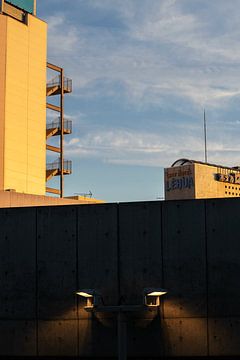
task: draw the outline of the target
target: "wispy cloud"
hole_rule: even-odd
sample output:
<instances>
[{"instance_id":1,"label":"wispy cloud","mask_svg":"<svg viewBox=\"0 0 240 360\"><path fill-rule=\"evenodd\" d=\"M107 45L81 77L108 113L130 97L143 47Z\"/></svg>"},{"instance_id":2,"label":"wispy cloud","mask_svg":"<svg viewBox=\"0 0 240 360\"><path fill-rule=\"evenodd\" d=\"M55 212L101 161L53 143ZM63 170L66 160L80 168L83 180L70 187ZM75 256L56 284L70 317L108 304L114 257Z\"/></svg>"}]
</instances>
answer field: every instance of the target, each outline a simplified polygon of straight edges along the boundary
<instances>
[{"instance_id":1,"label":"wispy cloud","mask_svg":"<svg viewBox=\"0 0 240 360\"><path fill-rule=\"evenodd\" d=\"M225 106L233 96L239 95L240 88L237 76L240 69L239 30L235 12L239 12L238 7L234 8L235 2L227 6L220 0L214 9L208 2L202 1L202 11L197 11L192 5L191 10L186 11L188 3L193 5L192 1L176 1L172 0L158 1L135 0L127 1L92 1L87 4L94 11L99 8L103 11L110 8L122 22L122 27L115 28L110 26L96 26L95 22L87 24L73 22L63 13L58 13L48 18L49 28L49 57L64 62L74 75L75 96L97 96L99 92L98 85L100 81L112 86L110 94L115 94L115 84L121 83L128 101L150 104L159 102L161 97L174 95L200 106ZM230 26L224 11L233 16L235 25ZM216 10L218 6L218 15L205 17L205 13ZM79 12L83 6L83 2L79 1ZM226 33L222 31L224 27L228 28Z\"/></svg>"},{"instance_id":2,"label":"wispy cloud","mask_svg":"<svg viewBox=\"0 0 240 360\"><path fill-rule=\"evenodd\" d=\"M207 107L215 118L210 127L212 132L209 136L209 157L212 162L232 164L236 164L238 157L238 140L236 134L237 118L236 111L239 111L240 87L238 78L240 70L239 23L240 9L238 0L223 1L189 0L91 0L87 2L78 0L73 3L74 14L69 15L69 8L64 0L64 9L59 7L58 12L51 14L47 19L49 26L49 59L65 67L74 80L73 107L79 107L83 102L87 110L93 106L95 99L100 99L96 111L102 112L101 103L102 98L114 99L118 104L116 113L129 106L135 109L157 107L159 111L159 118L151 123L152 127L146 132L140 131L136 119L129 118L129 128L109 127L109 122L93 127L90 116L79 114L72 119L82 132L66 144L68 154L81 157L93 157L112 163L136 164L156 166L167 166L180 156L203 159L203 145L200 126L195 126L194 120L202 111L203 107ZM165 121L164 117L167 112L176 114L163 130L159 124ZM235 112L234 119L228 116L228 111ZM217 125L216 116L221 117Z\"/></svg>"},{"instance_id":3,"label":"wispy cloud","mask_svg":"<svg viewBox=\"0 0 240 360\"><path fill-rule=\"evenodd\" d=\"M174 160L181 158L187 158L199 160L203 160L204 154L204 149L203 138L201 135L197 137L192 131L182 133L181 128L181 123L174 134L170 132L168 134L164 133L160 135L149 132L137 131L121 129L115 129L104 131L89 132L80 138L75 137L65 143L67 157L68 156L75 158L96 158L103 162L118 164L134 165L154 166L158 167L162 166L169 167ZM227 166L239 164L239 156L240 148L238 142L238 136L232 137L226 132L224 143L220 141L209 139L208 144L208 157L210 162L215 163L229 165ZM176 135L179 129L179 136Z\"/></svg>"},{"instance_id":4,"label":"wispy cloud","mask_svg":"<svg viewBox=\"0 0 240 360\"><path fill-rule=\"evenodd\" d=\"M68 23L64 14L58 13L58 14L51 16L47 19L48 27L48 40L50 56L59 56L63 55L64 57L72 54L74 48L80 41L78 32L77 27Z\"/></svg>"},{"instance_id":5,"label":"wispy cloud","mask_svg":"<svg viewBox=\"0 0 240 360\"><path fill-rule=\"evenodd\" d=\"M198 156L202 149L201 141L196 140L190 136L186 136L186 142L184 143L175 141L171 136L162 136L151 133L136 132L118 129L113 131L107 131L87 134L86 136L80 139L75 137L65 144L67 155L82 157L94 157L106 162L127 164L132 163L150 166L158 166L163 165L168 166L170 160L174 155L174 158L178 157L183 154L193 153L193 148Z\"/></svg>"}]
</instances>

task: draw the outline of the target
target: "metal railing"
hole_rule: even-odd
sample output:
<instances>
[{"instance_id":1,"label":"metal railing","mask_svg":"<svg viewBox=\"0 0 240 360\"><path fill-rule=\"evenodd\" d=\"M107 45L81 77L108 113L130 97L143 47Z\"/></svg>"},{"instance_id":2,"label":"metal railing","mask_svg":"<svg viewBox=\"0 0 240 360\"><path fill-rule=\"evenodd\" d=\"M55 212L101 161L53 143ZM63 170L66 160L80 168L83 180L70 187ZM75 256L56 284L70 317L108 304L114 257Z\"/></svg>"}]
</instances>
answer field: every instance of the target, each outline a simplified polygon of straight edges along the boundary
<instances>
[{"instance_id":1,"label":"metal railing","mask_svg":"<svg viewBox=\"0 0 240 360\"><path fill-rule=\"evenodd\" d=\"M61 163L60 159L57 160L51 163L47 163L46 168L48 170L56 170L61 171ZM70 160L64 160L63 170L68 172L71 173L72 173L72 161Z\"/></svg>"},{"instance_id":2,"label":"metal railing","mask_svg":"<svg viewBox=\"0 0 240 360\"><path fill-rule=\"evenodd\" d=\"M48 88L52 87L57 86L61 87L61 77L62 76L58 75L56 77L51 80L47 82L47 88ZM70 92L72 92L72 79L71 79L64 77L64 90L66 90Z\"/></svg>"},{"instance_id":3,"label":"metal railing","mask_svg":"<svg viewBox=\"0 0 240 360\"><path fill-rule=\"evenodd\" d=\"M59 118L55 120L47 123L46 125L46 129L48 130L58 128L56 129L61 130L61 119ZM68 130L68 131L72 132L72 121L70 120L64 120L64 130Z\"/></svg>"}]
</instances>

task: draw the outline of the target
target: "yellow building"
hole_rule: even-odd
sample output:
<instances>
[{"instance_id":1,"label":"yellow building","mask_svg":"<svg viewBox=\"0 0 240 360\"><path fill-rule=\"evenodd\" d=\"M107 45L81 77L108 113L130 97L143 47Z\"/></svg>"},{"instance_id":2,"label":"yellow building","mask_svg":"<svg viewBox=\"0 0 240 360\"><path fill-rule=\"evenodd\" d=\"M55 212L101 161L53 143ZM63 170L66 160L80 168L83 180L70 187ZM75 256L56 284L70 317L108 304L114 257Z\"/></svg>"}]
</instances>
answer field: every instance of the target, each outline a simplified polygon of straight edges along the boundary
<instances>
[{"instance_id":1,"label":"yellow building","mask_svg":"<svg viewBox=\"0 0 240 360\"><path fill-rule=\"evenodd\" d=\"M104 201L82 196L75 196L63 199L64 189L64 176L72 173L72 161L64 159L64 136L72 133L72 121L64 119L64 95L72 92L72 81L64 76L64 69L53 64L47 63L47 24L36 16L36 0L0 0L0 148L0 206L5 207L13 206L87 204L101 203ZM56 154L57 159L50 163L46 164L46 150ZM55 113L57 117L46 124L46 108ZM47 69L55 76L47 83ZM45 192L60 196L61 199L45 196ZM59 188L54 179L57 175L59 179ZM50 97L54 97L54 101L48 101ZM53 181L54 187L48 185Z\"/></svg>"},{"instance_id":2,"label":"yellow building","mask_svg":"<svg viewBox=\"0 0 240 360\"><path fill-rule=\"evenodd\" d=\"M44 195L46 186L46 78L47 24L35 16L36 2L31 0L10 0L0 2L1 9L0 16L0 132L0 190L14 189L16 192Z\"/></svg>"},{"instance_id":3,"label":"yellow building","mask_svg":"<svg viewBox=\"0 0 240 360\"><path fill-rule=\"evenodd\" d=\"M173 163L171 167L164 170L165 196L165 200L190 199L215 198L236 197L240 197L240 167L225 167L223 166L205 163L199 161L184 159L179 159Z\"/></svg>"}]
</instances>

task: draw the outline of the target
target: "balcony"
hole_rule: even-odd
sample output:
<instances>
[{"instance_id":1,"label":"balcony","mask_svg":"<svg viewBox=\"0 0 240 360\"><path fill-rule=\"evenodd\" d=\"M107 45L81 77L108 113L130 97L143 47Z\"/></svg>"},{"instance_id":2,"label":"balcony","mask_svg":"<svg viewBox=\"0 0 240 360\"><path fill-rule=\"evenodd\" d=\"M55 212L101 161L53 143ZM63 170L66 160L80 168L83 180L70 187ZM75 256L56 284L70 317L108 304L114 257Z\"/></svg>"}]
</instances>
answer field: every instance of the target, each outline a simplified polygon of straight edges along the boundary
<instances>
[{"instance_id":1,"label":"balcony","mask_svg":"<svg viewBox=\"0 0 240 360\"><path fill-rule=\"evenodd\" d=\"M51 122L47 123L46 128L46 137L47 139L53 136L56 136L61 135L61 120L59 117L58 119ZM66 135L71 134L72 132L72 121L70 120L64 120L64 125L63 134Z\"/></svg>"},{"instance_id":2,"label":"balcony","mask_svg":"<svg viewBox=\"0 0 240 360\"><path fill-rule=\"evenodd\" d=\"M51 80L47 82L46 91L46 95L48 96L61 95L61 77L62 76L58 75L56 77ZM68 78L64 77L63 85L64 94L73 92L72 91L72 80Z\"/></svg>"},{"instance_id":3,"label":"balcony","mask_svg":"<svg viewBox=\"0 0 240 360\"><path fill-rule=\"evenodd\" d=\"M59 159L52 163L48 163L46 167L46 181L48 181L54 176L60 176L61 174L61 163L60 159ZM72 161L68 160L64 160L63 169L63 175L70 175L72 172Z\"/></svg>"}]
</instances>

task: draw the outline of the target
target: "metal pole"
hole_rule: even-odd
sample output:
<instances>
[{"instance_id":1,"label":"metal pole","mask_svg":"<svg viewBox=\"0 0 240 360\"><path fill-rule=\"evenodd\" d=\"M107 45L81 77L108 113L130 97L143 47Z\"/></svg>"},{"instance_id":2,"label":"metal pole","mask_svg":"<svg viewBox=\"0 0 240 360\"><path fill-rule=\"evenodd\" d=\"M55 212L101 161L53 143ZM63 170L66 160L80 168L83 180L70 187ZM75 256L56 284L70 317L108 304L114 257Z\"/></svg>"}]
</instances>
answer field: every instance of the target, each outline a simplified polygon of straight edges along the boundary
<instances>
[{"instance_id":1,"label":"metal pole","mask_svg":"<svg viewBox=\"0 0 240 360\"><path fill-rule=\"evenodd\" d=\"M206 123L205 108L204 110L204 136L205 152L205 163L207 163L207 134Z\"/></svg>"},{"instance_id":2,"label":"metal pole","mask_svg":"<svg viewBox=\"0 0 240 360\"><path fill-rule=\"evenodd\" d=\"M60 185L60 197L62 198L64 195L64 71L65 70L61 69L60 77L61 81L61 93L60 98L61 96L60 103L61 112L60 114L61 126L60 145L60 158L61 166Z\"/></svg>"},{"instance_id":3,"label":"metal pole","mask_svg":"<svg viewBox=\"0 0 240 360\"><path fill-rule=\"evenodd\" d=\"M34 0L34 4L33 15L35 15L36 17L37 7L36 0Z\"/></svg>"},{"instance_id":4,"label":"metal pole","mask_svg":"<svg viewBox=\"0 0 240 360\"><path fill-rule=\"evenodd\" d=\"M126 317L124 313L120 311L118 313L118 360L127 360L127 328Z\"/></svg>"},{"instance_id":5,"label":"metal pole","mask_svg":"<svg viewBox=\"0 0 240 360\"><path fill-rule=\"evenodd\" d=\"M2 13L4 10L4 0L0 0L0 12Z\"/></svg>"}]
</instances>

